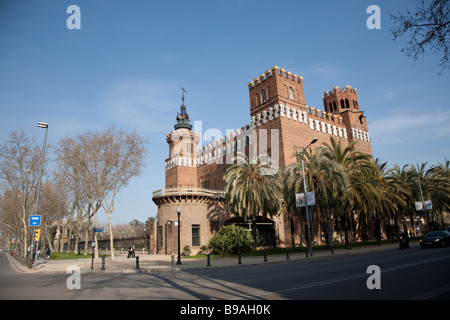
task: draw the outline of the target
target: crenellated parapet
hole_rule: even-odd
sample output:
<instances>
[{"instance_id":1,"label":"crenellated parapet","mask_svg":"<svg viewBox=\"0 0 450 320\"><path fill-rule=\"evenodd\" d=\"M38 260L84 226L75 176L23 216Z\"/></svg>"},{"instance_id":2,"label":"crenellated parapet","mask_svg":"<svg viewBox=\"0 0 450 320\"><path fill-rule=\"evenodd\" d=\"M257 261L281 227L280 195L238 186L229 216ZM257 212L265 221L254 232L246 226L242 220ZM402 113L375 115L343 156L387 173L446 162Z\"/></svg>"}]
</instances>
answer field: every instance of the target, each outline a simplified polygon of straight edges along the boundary
<instances>
[{"instance_id":1,"label":"crenellated parapet","mask_svg":"<svg viewBox=\"0 0 450 320\"><path fill-rule=\"evenodd\" d=\"M325 111L332 113L340 113L347 110L358 111L360 110L359 107L357 92L356 88L351 88L351 85L346 85L345 88L333 87L333 91L325 91L323 95L323 100Z\"/></svg>"},{"instance_id":2,"label":"crenellated parapet","mask_svg":"<svg viewBox=\"0 0 450 320\"><path fill-rule=\"evenodd\" d=\"M283 78L287 80L291 80L293 83L302 84L304 78L296 74L286 70L278 67L279 66L275 66L268 70L263 74L248 83L249 89L252 89L262 84L266 81L273 77L277 76Z\"/></svg>"},{"instance_id":3,"label":"crenellated parapet","mask_svg":"<svg viewBox=\"0 0 450 320\"><path fill-rule=\"evenodd\" d=\"M269 104L273 104L277 101L282 100L294 106L305 106L305 101L303 83L303 77L281 68L275 66L248 83L250 102L250 114L253 115Z\"/></svg>"},{"instance_id":4,"label":"crenellated parapet","mask_svg":"<svg viewBox=\"0 0 450 320\"><path fill-rule=\"evenodd\" d=\"M357 96L357 89L355 88L351 88L351 86L350 85L346 85L345 88L339 88L337 85L335 88L334 86L332 91L325 91L323 97L324 98L333 96L337 94L351 94Z\"/></svg>"}]
</instances>

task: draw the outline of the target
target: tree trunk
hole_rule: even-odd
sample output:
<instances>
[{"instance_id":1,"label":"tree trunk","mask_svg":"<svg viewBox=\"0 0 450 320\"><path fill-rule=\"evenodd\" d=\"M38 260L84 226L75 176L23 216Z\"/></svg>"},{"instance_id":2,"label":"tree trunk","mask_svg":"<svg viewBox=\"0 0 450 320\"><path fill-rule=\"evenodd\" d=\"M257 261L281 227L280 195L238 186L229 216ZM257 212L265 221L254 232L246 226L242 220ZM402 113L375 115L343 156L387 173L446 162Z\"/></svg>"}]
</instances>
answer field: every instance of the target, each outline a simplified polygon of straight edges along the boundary
<instances>
[{"instance_id":1,"label":"tree trunk","mask_svg":"<svg viewBox=\"0 0 450 320\"><path fill-rule=\"evenodd\" d=\"M380 245L381 245L381 225L380 220L378 214L376 214L374 218L374 227L375 235L377 240L377 244Z\"/></svg>"},{"instance_id":2,"label":"tree trunk","mask_svg":"<svg viewBox=\"0 0 450 320\"><path fill-rule=\"evenodd\" d=\"M256 250L257 243L257 239L256 224L256 218L254 217L252 217L252 232L254 241L253 246L253 250Z\"/></svg>"},{"instance_id":3,"label":"tree trunk","mask_svg":"<svg viewBox=\"0 0 450 320\"><path fill-rule=\"evenodd\" d=\"M107 212L108 220L108 224L110 239L110 245L111 259L113 260L115 259L114 254L114 249L113 232L111 222L111 212Z\"/></svg>"},{"instance_id":4,"label":"tree trunk","mask_svg":"<svg viewBox=\"0 0 450 320\"><path fill-rule=\"evenodd\" d=\"M84 255L88 255L88 251L89 235L89 226L88 224L85 228L85 240Z\"/></svg>"},{"instance_id":5,"label":"tree trunk","mask_svg":"<svg viewBox=\"0 0 450 320\"><path fill-rule=\"evenodd\" d=\"M348 227L349 223L347 218L347 214L345 212L344 214L344 227L345 243L345 247L346 249L350 249L351 248L350 246L348 232Z\"/></svg>"}]
</instances>

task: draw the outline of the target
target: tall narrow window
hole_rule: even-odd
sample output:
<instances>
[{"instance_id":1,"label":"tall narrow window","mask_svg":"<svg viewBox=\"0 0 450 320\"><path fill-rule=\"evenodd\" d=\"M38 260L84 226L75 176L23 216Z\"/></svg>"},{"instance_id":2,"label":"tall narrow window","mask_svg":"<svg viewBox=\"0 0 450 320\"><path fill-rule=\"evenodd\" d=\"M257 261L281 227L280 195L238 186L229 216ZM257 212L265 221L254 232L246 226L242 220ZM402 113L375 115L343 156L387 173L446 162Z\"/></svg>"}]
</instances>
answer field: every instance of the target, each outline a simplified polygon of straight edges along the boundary
<instances>
[{"instance_id":1,"label":"tall narrow window","mask_svg":"<svg viewBox=\"0 0 450 320\"><path fill-rule=\"evenodd\" d=\"M200 225L192 225L192 246L200 246Z\"/></svg>"},{"instance_id":2,"label":"tall narrow window","mask_svg":"<svg viewBox=\"0 0 450 320\"><path fill-rule=\"evenodd\" d=\"M290 88L289 86L289 99L294 100L295 100L294 95L294 91L291 86Z\"/></svg>"},{"instance_id":3,"label":"tall narrow window","mask_svg":"<svg viewBox=\"0 0 450 320\"><path fill-rule=\"evenodd\" d=\"M266 94L265 90L263 90L261 91L262 103L265 103L267 100Z\"/></svg>"},{"instance_id":4,"label":"tall narrow window","mask_svg":"<svg viewBox=\"0 0 450 320\"><path fill-rule=\"evenodd\" d=\"M345 100L346 108L350 108L349 104L349 100L347 99Z\"/></svg>"},{"instance_id":5,"label":"tall narrow window","mask_svg":"<svg viewBox=\"0 0 450 320\"><path fill-rule=\"evenodd\" d=\"M187 153L193 153L193 143L187 143Z\"/></svg>"}]
</instances>

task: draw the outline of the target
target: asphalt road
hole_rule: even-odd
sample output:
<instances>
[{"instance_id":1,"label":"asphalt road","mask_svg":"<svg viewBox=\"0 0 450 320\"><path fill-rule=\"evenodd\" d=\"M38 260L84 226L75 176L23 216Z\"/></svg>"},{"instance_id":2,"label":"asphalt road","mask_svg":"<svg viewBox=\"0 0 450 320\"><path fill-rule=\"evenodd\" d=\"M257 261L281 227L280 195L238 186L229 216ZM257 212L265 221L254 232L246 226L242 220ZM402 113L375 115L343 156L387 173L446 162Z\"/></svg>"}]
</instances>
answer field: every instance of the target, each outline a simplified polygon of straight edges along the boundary
<instances>
[{"instance_id":1,"label":"asphalt road","mask_svg":"<svg viewBox=\"0 0 450 320\"><path fill-rule=\"evenodd\" d=\"M78 299L93 300L181 300L186 301L203 300L311 300L321 299L332 300L413 300L450 300L450 248L424 249L414 247L410 250L391 250L308 260L233 268L200 269L174 272L138 273L127 274L105 273L80 274L79 281L80 289L69 289L67 283L72 274L37 274L16 272L10 265L5 253L0 252L0 299L67 300ZM367 270L369 266L378 267L379 273ZM368 289L368 284L380 287Z\"/></svg>"}]
</instances>

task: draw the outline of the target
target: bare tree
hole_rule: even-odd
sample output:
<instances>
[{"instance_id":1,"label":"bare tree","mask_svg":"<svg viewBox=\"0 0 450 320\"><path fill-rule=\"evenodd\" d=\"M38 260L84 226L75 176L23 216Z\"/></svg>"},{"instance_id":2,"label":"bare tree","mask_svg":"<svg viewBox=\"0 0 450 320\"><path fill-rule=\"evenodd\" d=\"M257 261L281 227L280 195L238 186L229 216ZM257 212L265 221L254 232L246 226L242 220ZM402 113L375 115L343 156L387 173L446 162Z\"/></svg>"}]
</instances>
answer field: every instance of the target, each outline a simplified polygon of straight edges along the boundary
<instances>
[{"instance_id":1,"label":"bare tree","mask_svg":"<svg viewBox=\"0 0 450 320\"><path fill-rule=\"evenodd\" d=\"M93 147L94 133L86 133L78 135L76 138L69 137L65 137L60 140L56 149L58 169L59 174L63 175L67 180L73 193L73 207L77 209L79 215L83 216L88 222L85 229L85 254L87 254L89 237L89 229L92 218L94 227L97 223L97 212L101 207L101 199L98 199L95 190L96 181L100 165L99 155ZM96 246L95 251L95 256L98 257L98 250ZM97 241L96 237L94 232L94 241Z\"/></svg>"},{"instance_id":2,"label":"bare tree","mask_svg":"<svg viewBox=\"0 0 450 320\"><path fill-rule=\"evenodd\" d=\"M47 244L53 252L51 229L52 225L56 224L59 235L59 240L57 244L57 251L60 252L63 248L64 238L66 229L71 226L71 213L69 207L69 196L70 192L62 179L56 179L55 177L54 181L47 181L43 184L39 209L39 213L43 216L41 227L41 237L45 237Z\"/></svg>"},{"instance_id":3,"label":"bare tree","mask_svg":"<svg viewBox=\"0 0 450 320\"><path fill-rule=\"evenodd\" d=\"M398 13L398 15L390 14L394 22L395 28L390 30L395 41L402 36L410 33L410 39L402 50L409 57L416 61L419 57L424 55L428 51L434 54L438 54L442 55L440 63L441 71L449 67L449 51L448 47L450 22L449 11L449 0L434 0L426 8L425 1L421 0L421 7L417 8L415 12L407 10L406 14Z\"/></svg>"},{"instance_id":4,"label":"bare tree","mask_svg":"<svg viewBox=\"0 0 450 320\"><path fill-rule=\"evenodd\" d=\"M117 131L113 126L103 132L89 132L78 135L75 139L68 137L61 140L57 152L61 170L70 182L76 192L77 206L82 207L82 200L88 205L86 210L88 218L92 217L94 225L97 225L97 212L102 206L108 216L108 221L111 243L111 254L114 259L113 244L113 234L110 216L114 209L115 198L121 188L126 185L132 177L140 174L144 165L145 142L135 133L128 133L122 130ZM96 246L94 255L98 258L98 250ZM93 241L97 241L95 233Z\"/></svg>"},{"instance_id":5,"label":"bare tree","mask_svg":"<svg viewBox=\"0 0 450 320\"><path fill-rule=\"evenodd\" d=\"M28 218L35 200L35 192L39 177L42 150L22 132L12 132L7 142L0 146L0 177L7 190L11 201L16 202L11 208L15 208L13 213L16 219L21 222L21 235L19 236L22 240L23 249L22 251L25 255L28 238Z\"/></svg>"},{"instance_id":6,"label":"bare tree","mask_svg":"<svg viewBox=\"0 0 450 320\"><path fill-rule=\"evenodd\" d=\"M23 233L23 227L22 220L17 218L22 216L22 203L20 195L19 195L11 189L7 188L0 196L0 228L6 231L10 239L15 238L18 243L22 244L23 240L21 237Z\"/></svg>"},{"instance_id":7,"label":"bare tree","mask_svg":"<svg viewBox=\"0 0 450 320\"><path fill-rule=\"evenodd\" d=\"M144 140L135 133L128 133L122 130L116 131L113 126L103 133L103 140L102 142L105 146L105 159L104 164L107 174L105 185L101 185L99 191L103 200L102 205L108 217L108 228L110 235L111 256L114 260L113 233L111 221L111 214L114 210L115 206L115 198L122 187L126 186L132 177L140 175L144 166L144 160L145 144Z\"/></svg>"}]
</instances>

